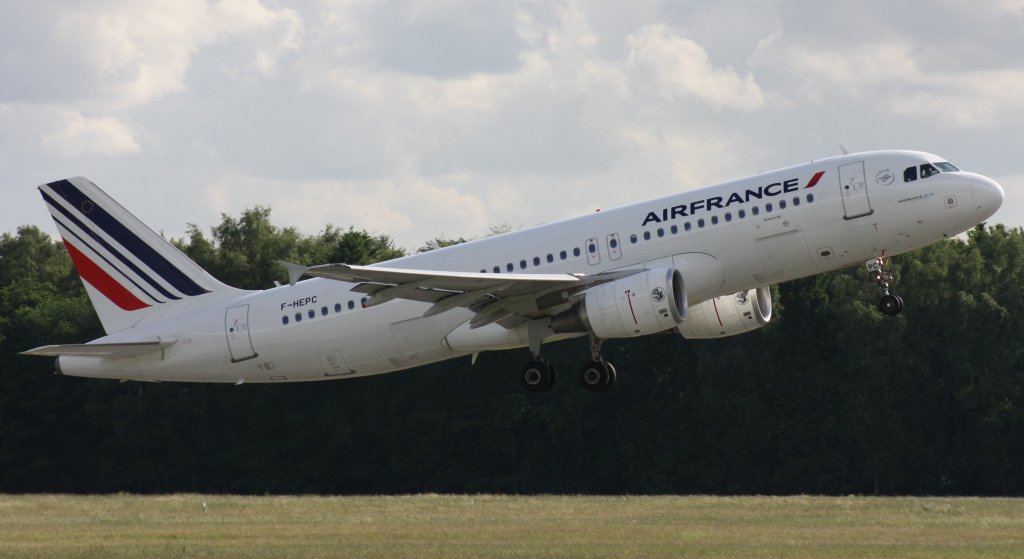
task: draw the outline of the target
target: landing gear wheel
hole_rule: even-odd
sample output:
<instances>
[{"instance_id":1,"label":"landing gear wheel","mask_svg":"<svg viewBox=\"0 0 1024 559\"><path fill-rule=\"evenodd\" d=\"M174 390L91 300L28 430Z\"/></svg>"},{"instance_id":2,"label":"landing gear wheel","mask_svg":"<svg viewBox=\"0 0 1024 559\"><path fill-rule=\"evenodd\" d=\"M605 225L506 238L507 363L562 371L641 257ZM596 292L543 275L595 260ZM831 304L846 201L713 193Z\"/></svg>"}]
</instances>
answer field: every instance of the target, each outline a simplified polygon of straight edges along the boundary
<instances>
[{"instance_id":1,"label":"landing gear wheel","mask_svg":"<svg viewBox=\"0 0 1024 559\"><path fill-rule=\"evenodd\" d=\"M903 309L904 303L901 297L890 292L892 277L885 270L887 263L887 259L883 257L877 257L866 262L871 278L882 292L882 296L878 304L878 307L881 313L888 316L894 316L900 313Z\"/></svg>"},{"instance_id":2,"label":"landing gear wheel","mask_svg":"<svg viewBox=\"0 0 1024 559\"><path fill-rule=\"evenodd\" d=\"M603 391L608 389L614 383L616 376L615 368L606 362L594 360L586 363L581 369L579 375L580 384L586 389L590 391Z\"/></svg>"},{"instance_id":3,"label":"landing gear wheel","mask_svg":"<svg viewBox=\"0 0 1024 559\"><path fill-rule=\"evenodd\" d=\"M885 315L890 316L894 316L900 313L903 309L903 300L898 296L890 294L884 294L881 298L878 304L879 310Z\"/></svg>"},{"instance_id":4,"label":"landing gear wheel","mask_svg":"<svg viewBox=\"0 0 1024 559\"><path fill-rule=\"evenodd\" d=\"M554 369L548 362L541 360L531 360L526 363L521 370L521 384L525 391L532 392L544 392L549 390L553 386L555 379Z\"/></svg>"}]
</instances>

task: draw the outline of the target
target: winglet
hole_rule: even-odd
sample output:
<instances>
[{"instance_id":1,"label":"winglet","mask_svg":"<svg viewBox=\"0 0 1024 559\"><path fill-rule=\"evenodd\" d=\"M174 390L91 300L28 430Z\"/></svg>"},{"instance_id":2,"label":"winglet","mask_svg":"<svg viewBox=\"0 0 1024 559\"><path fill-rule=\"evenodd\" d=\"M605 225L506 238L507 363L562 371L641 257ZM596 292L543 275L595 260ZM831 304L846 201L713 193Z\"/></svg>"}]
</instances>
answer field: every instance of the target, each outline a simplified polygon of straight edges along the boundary
<instances>
[{"instance_id":1,"label":"winglet","mask_svg":"<svg viewBox=\"0 0 1024 559\"><path fill-rule=\"evenodd\" d=\"M276 262L288 271L289 283L292 286L305 274L309 267L303 265L281 260Z\"/></svg>"}]
</instances>

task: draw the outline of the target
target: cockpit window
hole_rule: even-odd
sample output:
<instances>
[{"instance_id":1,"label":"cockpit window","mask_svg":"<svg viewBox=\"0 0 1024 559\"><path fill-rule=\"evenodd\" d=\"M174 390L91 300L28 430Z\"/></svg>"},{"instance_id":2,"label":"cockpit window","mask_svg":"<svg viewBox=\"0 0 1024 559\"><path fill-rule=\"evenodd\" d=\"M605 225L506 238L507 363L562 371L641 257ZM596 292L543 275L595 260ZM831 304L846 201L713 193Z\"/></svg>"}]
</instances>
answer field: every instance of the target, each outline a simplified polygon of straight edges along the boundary
<instances>
[{"instance_id":1,"label":"cockpit window","mask_svg":"<svg viewBox=\"0 0 1024 559\"><path fill-rule=\"evenodd\" d=\"M922 179L927 178L934 175L939 173L939 171L934 165L930 164L924 164L920 166L920 175Z\"/></svg>"},{"instance_id":2,"label":"cockpit window","mask_svg":"<svg viewBox=\"0 0 1024 559\"><path fill-rule=\"evenodd\" d=\"M917 180L917 166L912 166L905 169L904 174L904 182L910 182Z\"/></svg>"},{"instance_id":3,"label":"cockpit window","mask_svg":"<svg viewBox=\"0 0 1024 559\"><path fill-rule=\"evenodd\" d=\"M940 171L945 172L958 172L959 170L957 167L947 162L938 162L934 164Z\"/></svg>"}]
</instances>

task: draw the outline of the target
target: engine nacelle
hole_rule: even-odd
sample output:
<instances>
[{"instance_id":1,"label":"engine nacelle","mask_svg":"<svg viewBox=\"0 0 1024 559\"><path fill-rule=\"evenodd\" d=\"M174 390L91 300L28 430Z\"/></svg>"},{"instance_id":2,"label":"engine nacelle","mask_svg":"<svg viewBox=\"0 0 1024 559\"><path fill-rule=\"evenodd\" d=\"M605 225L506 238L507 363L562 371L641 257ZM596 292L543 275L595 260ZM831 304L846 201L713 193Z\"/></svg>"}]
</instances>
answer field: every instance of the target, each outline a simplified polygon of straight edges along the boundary
<instances>
[{"instance_id":1,"label":"engine nacelle","mask_svg":"<svg viewBox=\"0 0 1024 559\"><path fill-rule=\"evenodd\" d=\"M748 332L761 327L770 321L772 312L772 300L769 286L763 286L752 290L742 291L736 294L713 298L690 308L686 320L677 327L680 333L687 339L706 339L726 337Z\"/></svg>"},{"instance_id":2,"label":"engine nacelle","mask_svg":"<svg viewBox=\"0 0 1024 559\"><path fill-rule=\"evenodd\" d=\"M660 332L678 325L686 317L687 301L682 275L674 268L659 268L636 273L624 278L594 287L584 292L582 300L570 309L552 318L552 330L557 333L589 332L602 339L634 337Z\"/></svg>"}]
</instances>

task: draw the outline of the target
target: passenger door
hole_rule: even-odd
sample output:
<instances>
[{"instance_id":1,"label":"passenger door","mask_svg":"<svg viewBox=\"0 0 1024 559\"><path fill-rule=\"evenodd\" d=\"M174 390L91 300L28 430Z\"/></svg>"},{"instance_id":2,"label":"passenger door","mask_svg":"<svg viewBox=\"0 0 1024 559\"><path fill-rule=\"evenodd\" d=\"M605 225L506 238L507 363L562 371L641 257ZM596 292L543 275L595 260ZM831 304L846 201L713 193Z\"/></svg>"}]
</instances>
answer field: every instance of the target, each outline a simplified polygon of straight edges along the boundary
<instances>
[{"instance_id":1,"label":"passenger door","mask_svg":"<svg viewBox=\"0 0 1024 559\"><path fill-rule=\"evenodd\" d=\"M225 319L225 329L231 360L234 363L253 358L257 356L251 341L248 325L249 304L227 308Z\"/></svg>"},{"instance_id":2,"label":"passenger door","mask_svg":"<svg viewBox=\"0 0 1024 559\"><path fill-rule=\"evenodd\" d=\"M844 208L844 219L848 220L869 215L873 213L870 203L863 161L839 166L840 189Z\"/></svg>"}]
</instances>

